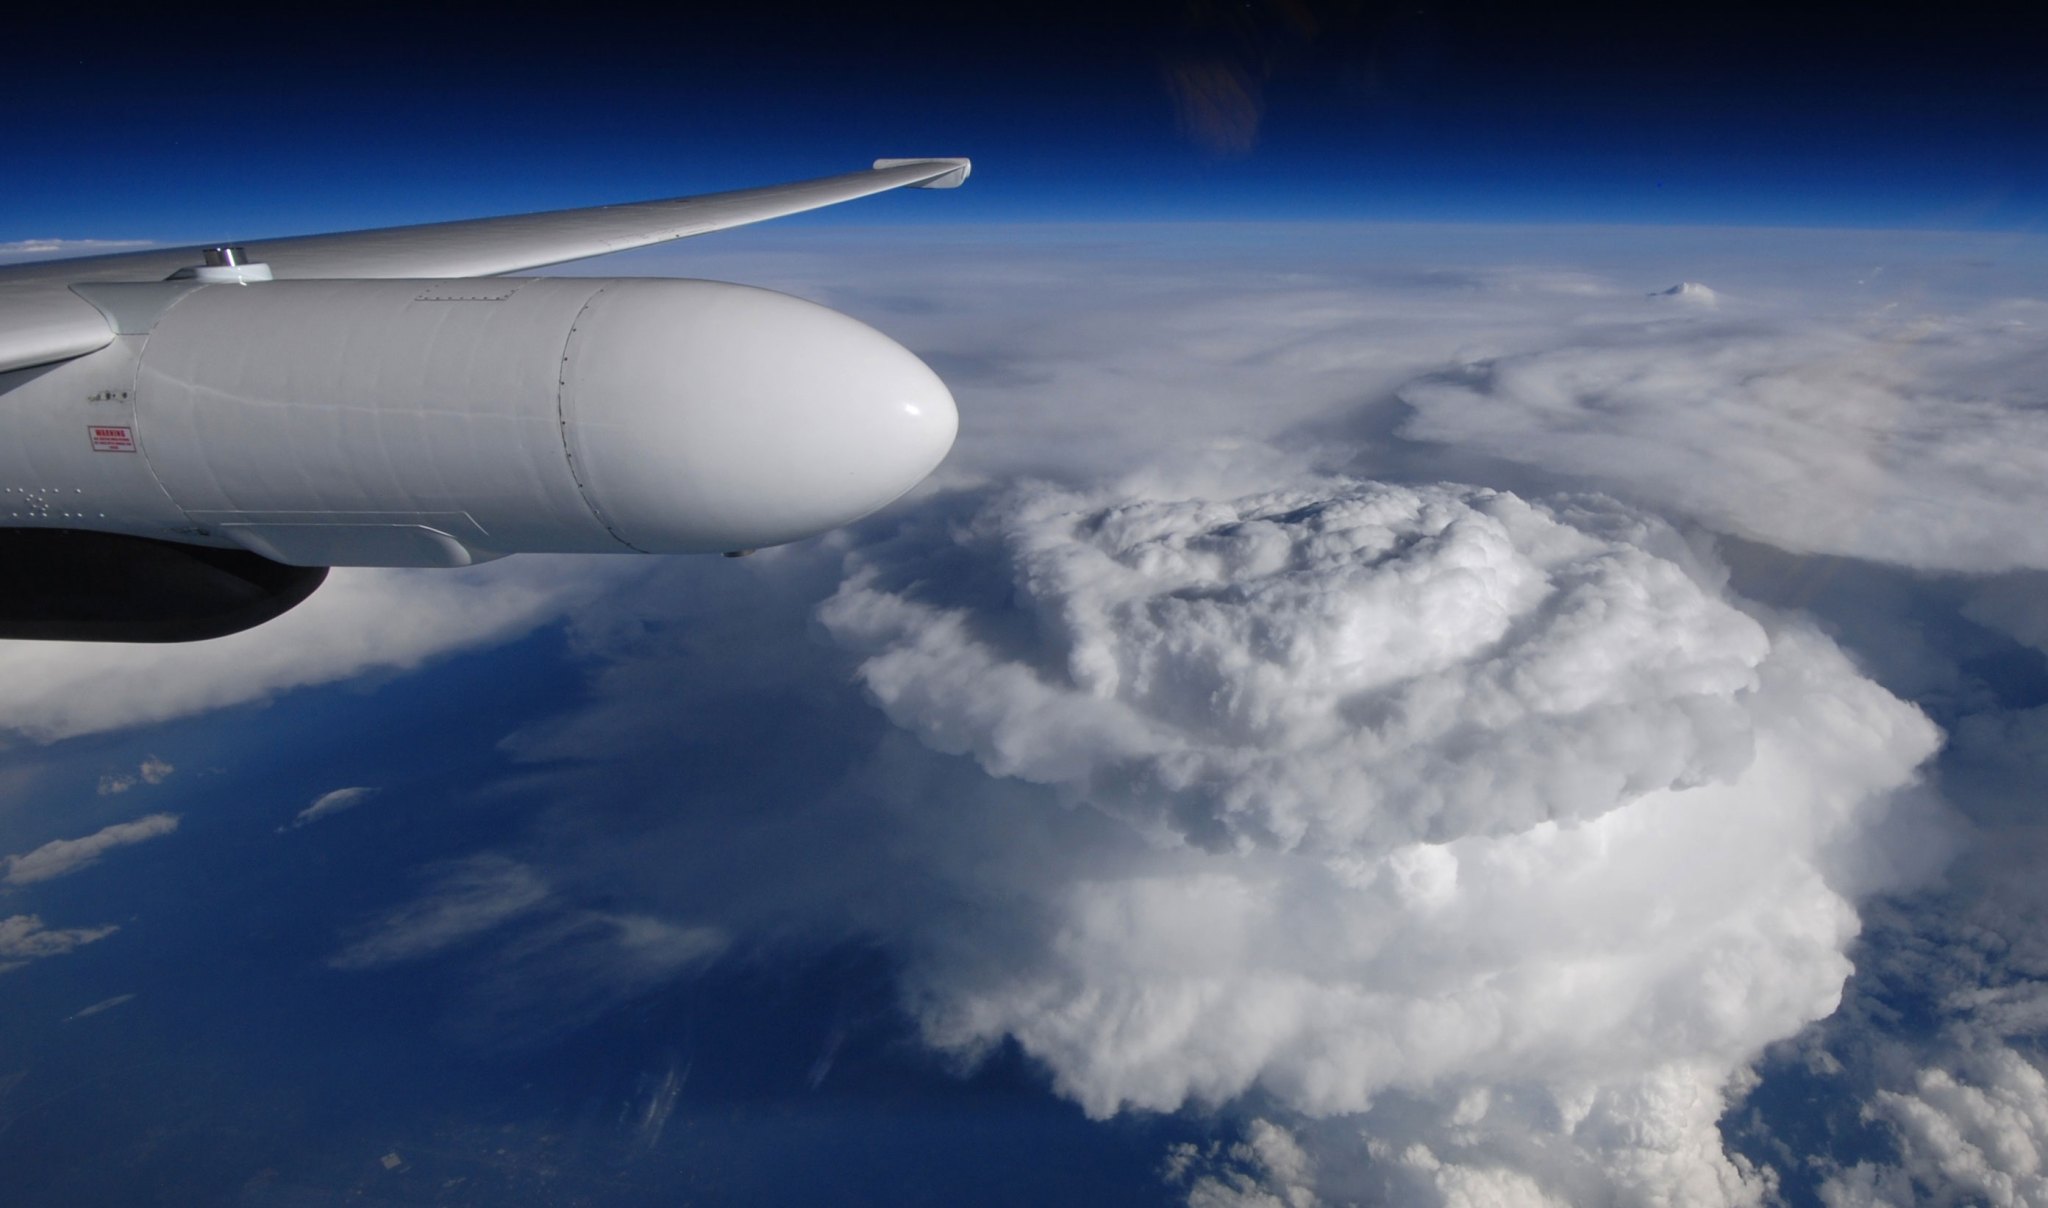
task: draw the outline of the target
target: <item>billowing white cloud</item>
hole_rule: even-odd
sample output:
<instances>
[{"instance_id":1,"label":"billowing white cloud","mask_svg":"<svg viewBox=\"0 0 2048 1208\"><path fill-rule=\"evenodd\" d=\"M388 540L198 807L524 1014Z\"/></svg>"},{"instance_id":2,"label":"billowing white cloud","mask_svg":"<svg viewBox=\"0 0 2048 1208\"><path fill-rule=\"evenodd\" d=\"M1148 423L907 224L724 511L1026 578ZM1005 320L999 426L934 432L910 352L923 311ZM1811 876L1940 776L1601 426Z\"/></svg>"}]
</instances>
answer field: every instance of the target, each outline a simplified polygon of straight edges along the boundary
<instances>
[{"instance_id":1,"label":"billowing white cloud","mask_svg":"<svg viewBox=\"0 0 2048 1208\"><path fill-rule=\"evenodd\" d=\"M0 974L14 970L33 960L67 953L81 946L98 941L116 932L118 927L111 925L89 928L53 929L46 927L40 916L29 914L0 918Z\"/></svg>"},{"instance_id":2,"label":"billowing white cloud","mask_svg":"<svg viewBox=\"0 0 2048 1208\"><path fill-rule=\"evenodd\" d=\"M2048 1031L2048 934L2040 925L2048 899L2039 871L2048 859L2048 829L2039 820L2039 786L2048 767L2048 709L1992 710L1966 718L1955 728L1945 783L1983 837L1933 891L1877 902L1843 1010L1802 1035L1796 1050L1819 1084L1854 1107L1856 1124L1889 1140L1890 1153L1853 1142L1817 1161L1817 1195L1831 1207L2048 1203L2048 1067L2039 1042Z\"/></svg>"},{"instance_id":3,"label":"billowing white cloud","mask_svg":"<svg viewBox=\"0 0 2048 1208\"><path fill-rule=\"evenodd\" d=\"M139 843L174 832L180 822L177 815L160 813L123 823L110 825L88 836L49 842L27 853L0 858L0 865L5 865L5 883L21 885L53 879L94 864L109 850Z\"/></svg>"},{"instance_id":4,"label":"billowing white cloud","mask_svg":"<svg viewBox=\"0 0 2048 1208\"><path fill-rule=\"evenodd\" d=\"M1366 1146L1375 1158L1387 1202L1438 1204L1445 1208L1572 1208L1574 1201L1546 1190L1537 1178L1505 1165L1487 1164L1467 1165L1445 1160L1424 1143L1411 1143L1399 1148L1374 1140ZM1716 1188L1693 1202L1705 1203L1755 1201L1755 1188ZM1726 1164L1719 1154L1707 1155L1712 1165Z\"/></svg>"},{"instance_id":5,"label":"billowing white cloud","mask_svg":"<svg viewBox=\"0 0 2048 1208\"><path fill-rule=\"evenodd\" d=\"M1434 1205L1463 1208L1498 1205L1656 1204L1761 1205L1775 1202L1777 1173L1726 1149L1719 1127L1721 1115L1753 1080L1719 1061L1681 1060L1579 1086L1498 1081L1420 1096L1393 1094L1362 1115L1305 1124L1306 1141L1332 1166L1317 1179L1325 1198L1341 1202ZM1349 1165L1337 1167L1337 1154L1351 1157Z\"/></svg>"},{"instance_id":6,"label":"billowing white cloud","mask_svg":"<svg viewBox=\"0 0 2048 1208\"><path fill-rule=\"evenodd\" d=\"M840 641L869 655L859 674L893 719L943 751L973 754L991 772L1059 786L1149 830L1214 848L1300 848L1347 856L1597 816L1651 791L1731 781L1751 762L1754 719L1746 703L1770 644L1763 628L1687 573L1688 550L1669 532L1592 501L1559 514L1496 491L1323 482L1231 501L1113 501L1036 491L982 519L966 542L1012 580L1037 657L1018 658L1013 644L977 637L975 614L925 603L888 585L903 575L883 557L868 560L820 615Z\"/></svg>"},{"instance_id":7,"label":"billowing white cloud","mask_svg":"<svg viewBox=\"0 0 2048 1208\"><path fill-rule=\"evenodd\" d=\"M329 791L321 795L297 814L287 826L279 828L280 832L287 829L297 829L327 816L353 808L375 794L378 790L371 786L351 786Z\"/></svg>"},{"instance_id":8,"label":"billowing white cloud","mask_svg":"<svg viewBox=\"0 0 2048 1208\"><path fill-rule=\"evenodd\" d=\"M1862 676L1831 642L1797 620L1750 616L1729 603L1713 566L1663 526L1597 500L1537 504L1495 491L1317 480L1254 497L1186 502L1027 488L959 520L851 551L845 585L819 612L890 719L939 752L970 755L992 775L1048 785L1068 802L1133 827L1142 844L1097 846L991 874L982 842L969 865L1006 918L957 914L909 972L927 1037L966 1053L1014 1037L1090 1114L1223 1103L1254 1089L1308 1116L1366 1112L1375 1137L1412 1136L1378 1165L1405 1165L1444 1202L1480 1202L1526 1183L1570 1203L1582 1195L1754 1202L1769 1180L1725 1153L1717 1125L1742 1070L1765 1046L1835 1009L1858 926L1853 896L1930 870L1905 849L1868 859L1896 805L1939 736L1927 718ZM1019 893L1039 912L1030 927L1014 926Z\"/></svg>"},{"instance_id":9,"label":"billowing white cloud","mask_svg":"<svg viewBox=\"0 0 2048 1208\"><path fill-rule=\"evenodd\" d=\"M1163 1172L1168 1182L1184 1186L1189 1208L1315 1208L1321 1201L1314 1189L1314 1163L1310 1155L1286 1129L1262 1118L1249 1122L1244 1139L1228 1146L1213 1143L1205 1149L1185 1142L1170 1148Z\"/></svg>"},{"instance_id":10,"label":"billowing white cloud","mask_svg":"<svg viewBox=\"0 0 2048 1208\"><path fill-rule=\"evenodd\" d=\"M0 641L0 728L42 741L143 724L267 698L294 687L416 667L437 655L502 641L548 621L618 576L632 574L634 559L557 559L525 557L458 571L337 570L307 602L272 623L213 641L164 645Z\"/></svg>"},{"instance_id":11,"label":"billowing white cloud","mask_svg":"<svg viewBox=\"0 0 2048 1208\"><path fill-rule=\"evenodd\" d=\"M2048 1202L2048 1080L2035 1064L2001 1044L1991 1050L1965 1053L1955 1070L1937 1067L1919 1069L1907 1091L1878 1090L1870 1113L1893 1128L1903 1152L1896 1168L1883 1163L1860 1163L1832 1179L1822 1197L1833 1208L1852 1205L1984 1204L2016 1208Z\"/></svg>"}]
</instances>

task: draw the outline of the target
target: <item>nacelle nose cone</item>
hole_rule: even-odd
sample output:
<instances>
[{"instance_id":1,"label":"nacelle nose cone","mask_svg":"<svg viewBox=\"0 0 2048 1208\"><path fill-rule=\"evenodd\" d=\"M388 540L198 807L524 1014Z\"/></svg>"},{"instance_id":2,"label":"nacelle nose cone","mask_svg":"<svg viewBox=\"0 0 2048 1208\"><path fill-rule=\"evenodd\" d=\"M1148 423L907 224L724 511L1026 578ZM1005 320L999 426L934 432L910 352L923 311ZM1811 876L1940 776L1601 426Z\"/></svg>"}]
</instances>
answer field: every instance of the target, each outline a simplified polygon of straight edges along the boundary
<instances>
[{"instance_id":1,"label":"nacelle nose cone","mask_svg":"<svg viewBox=\"0 0 2048 1208\"><path fill-rule=\"evenodd\" d=\"M780 544L829 530L874 512L908 491L937 467L953 444L959 418L948 388L918 357L867 325L827 308L772 291L718 282L651 280L609 282L578 317L564 356L561 391L564 438L574 472L595 512L625 543L649 552L715 552Z\"/></svg>"}]
</instances>

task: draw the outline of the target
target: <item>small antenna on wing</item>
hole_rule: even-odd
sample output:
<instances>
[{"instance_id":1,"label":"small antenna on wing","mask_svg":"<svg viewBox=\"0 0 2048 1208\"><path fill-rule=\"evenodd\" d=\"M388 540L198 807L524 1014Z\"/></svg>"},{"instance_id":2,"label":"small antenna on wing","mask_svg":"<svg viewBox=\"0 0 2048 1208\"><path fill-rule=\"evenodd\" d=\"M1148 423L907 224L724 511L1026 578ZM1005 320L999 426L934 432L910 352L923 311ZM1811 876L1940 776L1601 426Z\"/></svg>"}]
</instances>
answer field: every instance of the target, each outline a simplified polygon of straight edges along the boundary
<instances>
[{"instance_id":1,"label":"small antenna on wing","mask_svg":"<svg viewBox=\"0 0 2048 1208\"><path fill-rule=\"evenodd\" d=\"M274 280L272 270L267 263L250 259L245 246L222 245L203 249L203 264L178 270L168 280L195 280L208 284L236 283L244 284Z\"/></svg>"}]
</instances>

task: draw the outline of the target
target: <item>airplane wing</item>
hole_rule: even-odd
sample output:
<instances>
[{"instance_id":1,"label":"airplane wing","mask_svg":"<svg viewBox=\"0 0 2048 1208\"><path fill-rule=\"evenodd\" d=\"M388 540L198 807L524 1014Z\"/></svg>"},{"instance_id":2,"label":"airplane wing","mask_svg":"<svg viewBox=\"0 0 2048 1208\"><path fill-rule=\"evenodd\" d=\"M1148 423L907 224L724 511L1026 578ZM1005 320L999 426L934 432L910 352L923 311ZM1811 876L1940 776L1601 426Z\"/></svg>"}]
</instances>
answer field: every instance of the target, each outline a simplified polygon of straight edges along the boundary
<instances>
[{"instance_id":1,"label":"airplane wing","mask_svg":"<svg viewBox=\"0 0 2048 1208\"><path fill-rule=\"evenodd\" d=\"M871 169L800 182L674 199L246 243L250 259L267 263L277 279L473 277L513 273L762 221L903 187L950 188L963 182L972 166L963 158L878 159ZM102 312L68 289L73 284L114 281L153 281L200 262L204 247L185 247L0 267L0 372L66 360L108 345L114 334Z\"/></svg>"}]
</instances>

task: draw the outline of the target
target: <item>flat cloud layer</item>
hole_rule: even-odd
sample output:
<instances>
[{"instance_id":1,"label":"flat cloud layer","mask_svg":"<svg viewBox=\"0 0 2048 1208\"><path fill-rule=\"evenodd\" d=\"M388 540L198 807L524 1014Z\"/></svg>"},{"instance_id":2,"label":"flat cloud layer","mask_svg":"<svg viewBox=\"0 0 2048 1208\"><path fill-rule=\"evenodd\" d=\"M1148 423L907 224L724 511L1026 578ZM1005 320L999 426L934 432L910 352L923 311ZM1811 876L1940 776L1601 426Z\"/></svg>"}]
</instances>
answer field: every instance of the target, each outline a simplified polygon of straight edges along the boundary
<instances>
[{"instance_id":1,"label":"flat cloud layer","mask_svg":"<svg viewBox=\"0 0 2048 1208\"><path fill-rule=\"evenodd\" d=\"M1144 232L1077 231L1026 258L1009 249L1049 238L1026 228L938 258L892 253L703 252L688 270L807 291L881 326L932 358L963 398L965 419L954 475L1018 467L1059 476L1129 473L1135 463L1222 441L1280 439L1332 459L1354 454L1373 477L1605 489L1666 514L1790 549L1973 573L2048 566L2048 420L2040 248L2031 240L1922 233L1757 232L1307 226L1155 233L1149 256ZM1687 296L1645 296L1677 281L1700 287Z\"/></svg>"},{"instance_id":2,"label":"flat cloud layer","mask_svg":"<svg viewBox=\"0 0 2048 1208\"><path fill-rule=\"evenodd\" d=\"M143 240L38 238L0 242L0 263L48 257L84 256L151 247L151 241Z\"/></svg>"},{"instance_id":3,"label":"flat cloud layer","mask_svg":"<svg viewBox=\"0 0 2048 1208\"><path fill-rule=\"evenodd\" d=\"M2012 300L1944 316L1861 315L1823 323L1803 317L1745 318L1721 322L1604 324L1540 351L1483 360L1403 386L1399 397L1415 410L1403 434L1578 476L1727 531L1800 552L1841 554L1934 569L1979 572L2048 567L2048 531L2038 522L2048 498L2048 356L2041 339L2048 303Z\"/></svg>"},{"instance_id":4,"label":"flat cloud layer","mask_svg":"<svg viewBox=\"0 0 2048 1208\"><path fill-rule=\"evenodd\" d=\"M307 602L270 624L213 641L168 645L0 641L0 730L46 741L154 722L268 698L291 688L413 668L440 654L498 643L553 618L605 583L632 570L628 560L569 559L573 572L551 558L529 557L458 572L338 569Z\"/></svg>"}]
</instances>

